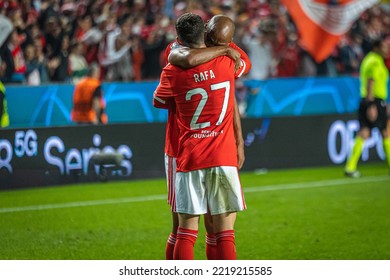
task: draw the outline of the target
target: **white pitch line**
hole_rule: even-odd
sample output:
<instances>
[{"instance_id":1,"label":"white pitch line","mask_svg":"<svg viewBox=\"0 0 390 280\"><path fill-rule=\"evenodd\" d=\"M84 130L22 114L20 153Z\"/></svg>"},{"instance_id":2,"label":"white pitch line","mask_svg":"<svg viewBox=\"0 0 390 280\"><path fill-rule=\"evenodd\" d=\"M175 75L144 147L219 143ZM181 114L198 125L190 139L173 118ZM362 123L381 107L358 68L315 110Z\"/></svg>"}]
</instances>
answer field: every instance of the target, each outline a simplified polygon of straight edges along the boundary
<instances>
[{"instance_id":1,"label":"white pitch line","mask_svg":"<svg viewBox=\"0 0 390 280\"><path fill-rule=\"evenodd\" d=\"M72 202L53 204L33 205L29 206L25 206L5 208L0 208L0 213L18 212L27 211L45 210L50 209L71 208L75 207L94 206L98 205L117 204L136 202L140 202L151 201L166 199L168 197L165 195L152 195L154 196L132 197L122 198L110 199L100 200L84 201Z\"/></svg>"},{"instance_id":2,"label":"white pitch line","mask_svg":"<svg viewBox=\"0 0 390 280\"><path fill-rule=\"evenodd\" d=\"M357 184L370 183L386 181L390 181L390 176L380 176L376 177L372 176L371 177L355 178L349 178L333 180L323 181L318 181L304 182L287 184L273 185L253 187L249 188L245 188L245 192L258 192L271 191L280 190L297 189L301 189L321 187L335 186L339 185L348 184Z\"/></svg>"},{"instance_id":3,"label":"white pitch line","mask_svg":"<svg viewBox=\"0 0 390 280\"><path fill-rule=\"evenodd\" d=\"M90 206L114 204L119 204L137 202L143 202L168 199L166 195L154 195L150 196L133 197L110 199L101 200L83 201L62 203L52 204L48 204L25 206L5 208L0 208L0 213L8 213L28 211L69 208ZM382 176L380 177L367 177L356 179L350 179L352 178L334 180L320 181L316 181L297 183L275 185L271 185L252 187L247 187L244 189L244 193L249 193L270 191L274 191L294 189L302 189L335 186L348 183L351 184L358 184L379 182L386 181L390 181L390 177L386 176Z\"/></svg>"}]
</instances>

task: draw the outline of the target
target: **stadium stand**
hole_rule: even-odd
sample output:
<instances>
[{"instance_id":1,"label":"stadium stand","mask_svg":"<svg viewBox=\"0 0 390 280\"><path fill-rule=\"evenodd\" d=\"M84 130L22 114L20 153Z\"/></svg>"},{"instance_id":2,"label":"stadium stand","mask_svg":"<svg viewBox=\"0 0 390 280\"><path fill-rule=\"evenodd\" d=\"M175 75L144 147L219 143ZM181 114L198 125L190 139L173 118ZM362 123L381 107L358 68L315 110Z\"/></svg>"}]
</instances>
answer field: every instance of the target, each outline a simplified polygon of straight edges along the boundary
<instances>
[{"instance_id":1,"label":"stadium stand","mask_svg":"<svg viewBox=\"0 0 390 280\"><path fill-rule=\"evenodd\" d=\"M4 83L16 83L33 85L51 83L70 83L82 76L87 64L98 63L103 71L102 77L103 81L133 81L158 79L163 63L160 55L167 43L175 38L174 22L177 17L185 12L191 11L200 15L206 20L214 15L223 13L233 18L236 24L236 35L234 39L237 44L250 53L252 39L265 34L268 47L266 50L271 59L268 63L268 72L265 77L356 75L361 59L370 47L370 42L380 37L389 37L390 27L390 10L388 5L378 4L365 11L341 40L330 56L321 63L316 63L311 56L298 43L299 33L286 8L277 0L254 0L230 1L226 0L208 1L178 1L172 0L162 1L130 0L126 1L110 0L89 1L60 0L45 0L25 1L9 0L0 2L0 14L7 16L13 22L14 30L3 48L8 48L9 52L1 52L2 60L14 62L3 67L0 76ZM112 68L120 63L124 73L113 73ZM262 76L256 74L254 67L252 77Z\"/></svg>"}]
</instances>

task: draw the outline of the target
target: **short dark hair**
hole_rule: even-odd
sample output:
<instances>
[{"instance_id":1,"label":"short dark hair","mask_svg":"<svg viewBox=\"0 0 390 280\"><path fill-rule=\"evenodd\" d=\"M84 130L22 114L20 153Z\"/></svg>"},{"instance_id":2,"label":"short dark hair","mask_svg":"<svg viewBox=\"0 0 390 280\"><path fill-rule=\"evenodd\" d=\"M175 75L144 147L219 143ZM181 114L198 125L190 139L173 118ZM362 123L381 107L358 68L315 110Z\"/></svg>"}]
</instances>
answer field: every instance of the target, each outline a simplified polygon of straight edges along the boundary
<instances>
[{"instance_id":1,"label":"short dark hair","mask_svg":"<svg viewBox=\"0 0 390 280\"><path fill-rule=\"evenodd\" d=\"M204 22L200 16L192 13L185 13L177 19L176 24L176 29L177 35L182 44L192 47L198 45L204 41Z\"/></svg>"}]
</instances>

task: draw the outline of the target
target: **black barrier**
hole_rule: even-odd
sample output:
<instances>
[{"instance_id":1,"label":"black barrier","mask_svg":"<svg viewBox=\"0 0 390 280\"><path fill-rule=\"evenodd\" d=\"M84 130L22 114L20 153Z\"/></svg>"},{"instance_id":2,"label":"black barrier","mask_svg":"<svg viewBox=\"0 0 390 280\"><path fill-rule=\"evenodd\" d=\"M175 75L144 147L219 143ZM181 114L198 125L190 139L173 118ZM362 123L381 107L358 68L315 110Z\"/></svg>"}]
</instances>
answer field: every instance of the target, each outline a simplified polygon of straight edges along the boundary
<instances>
[{"instance_id":1,"label":"black barrier","mask_svg":"<svg viewBox=\"0 0 390 280\"><path fill-rule=\"evenodd\" d=\"M265 169L290 168L322 166L336 164L344 164L352 147L356 133L359 127L358 121L354 119L357 115L351 114L346 115L330 115L295 117L282 117L255 119L247 119L242 121L242 125L245 143L245 152L246 158L243 170L251 171L256 170L261 171ZM370 139L366 141L362 156L362 161L383 159L384 155L379 131L374 130Z\"/></svg>"},{"instance_id":2,"label":"black barrier","mask_svg":"<svg viewBox=\"0 0 390 280\"><path fill-rule=\"evenodd\" d=\"M98 126L81 126L23 129L0 129L0 189L8 189L24 187L55 185L70 183L100 181L105 158L93 158L98 153L112 154L115 160L116 155L120 155L120 162L115 162L115 167L104 170L105 180L123 180L165 177L163 154L164 145L165 123L150 123L148 124L129 124ZM358 124L353 115L323 115L325 116L284 117L242 120L246 159L243 170L248 171L268 169L301 167L320 166L334 164L343 164L349 153ZM366 143L361 160L376 160L384 158L379 131L374 131L373 136ZM112 162L112 156L104 157Z\"/></svg>"},{"instance_id":3,"label":"black barrier","mask_svg":"<svg viewBox=\"0 0 390 280\"><path fill-rule=\"evenodd\" d=\"M104 162L96 161L93 156L98 153L117 154L122 155L119 167L106 170L107 180L122 180L157 177L164 177L164 159L163 155L165 124L156 123L152 124L132 124L97 126L81 126L0 130L0 189L6 189L24 187L54 185L81 182L89 182L101 180L101 172Z\"/></svg>"}]
</instances>

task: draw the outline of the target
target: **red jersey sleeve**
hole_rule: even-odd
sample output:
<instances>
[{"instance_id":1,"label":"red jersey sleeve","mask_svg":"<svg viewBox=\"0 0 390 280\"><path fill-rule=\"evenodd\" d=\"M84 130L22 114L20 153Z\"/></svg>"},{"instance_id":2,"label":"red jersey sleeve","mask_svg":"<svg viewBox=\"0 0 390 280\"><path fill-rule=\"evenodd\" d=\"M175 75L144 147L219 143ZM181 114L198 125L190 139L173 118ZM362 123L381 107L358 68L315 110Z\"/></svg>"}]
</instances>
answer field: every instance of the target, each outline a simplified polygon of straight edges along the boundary
<instances>
[{"instance_id":1,"label":"red jersey sleeve","mask_svg":"<svg viewBox=\"0 0 390 280\"><path fill-rule=\"evenodd\" d=\"M153 97L153 106L157 108L168 109L170 108L170 102L173 102L173 91L169 77L171 71L166 67L162 70L162 71L160 79L160 82L155 91Z\"/></svg>"},{"instance_id":2,"label":"red jersey sleeve","mask_svg":"<svg viewBox=\"0 0 390 280\"><path fill-rule=\"evenodd\" d=\"M164 57L166 66L169 63L168 58L172 50L173 50L180 47L180 44L176 41L174 41L169 44L168 45L165 50Z\"/></svg>"},{"instance_id":3,"label":"red jersey sleeve","mask_svg":"<svg viewBox=\"0 0 390 280\"><path fill-rule=\"evenodd\" d=\"M176 110L176 106L173 99L169 96L172 94L172 88L169 83L167 74L165 69L162 74L160 84L156 90L154 95L153 102L154 106L159 108L168 109L168 116L166 128L165 145L164 151L168 155L172 157L176 157L177 155L179 134L179 128L177 123ZM168 66L168 58L173 49L180 47L177 41L172 41L167 47L164 54L165 62Z\"/></svg>"},{"instance_id":4,"label":"red jersey sleeve","mask_svg":"<svg viewBox=\"0 0 390 280\"><path fill-rule=\"evenodd\" d=\"M252 66L251 62L248 55L239 47L233 42L230 42L228 46L238 51L241 55L241 67L236 71L235 76L237 78L241 77L243 75L247 74L250 70Z\"/></svg>"}]
</instances>

